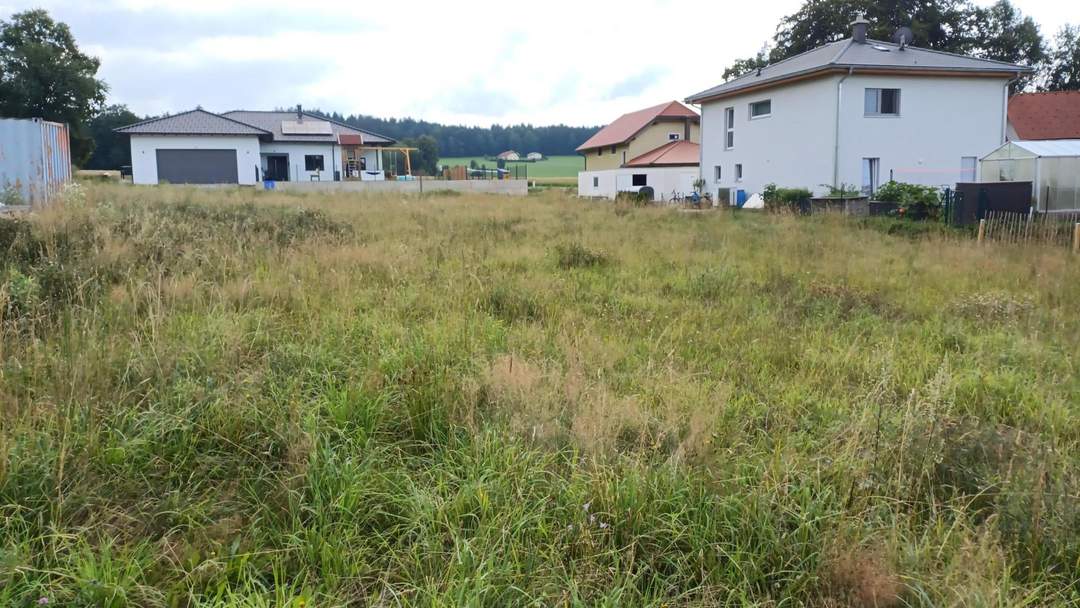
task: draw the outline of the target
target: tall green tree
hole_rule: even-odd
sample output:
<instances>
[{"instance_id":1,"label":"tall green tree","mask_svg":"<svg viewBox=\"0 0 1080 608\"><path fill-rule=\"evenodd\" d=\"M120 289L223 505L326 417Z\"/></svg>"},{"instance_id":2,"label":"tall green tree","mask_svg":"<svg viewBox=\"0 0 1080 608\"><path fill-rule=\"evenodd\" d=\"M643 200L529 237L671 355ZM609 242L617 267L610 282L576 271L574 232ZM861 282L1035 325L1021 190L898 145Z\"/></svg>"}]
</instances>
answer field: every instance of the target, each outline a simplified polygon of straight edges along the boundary
<instances>
[{"instance_id":1,"label":"tall green tree","mask_svg":"<svg viewBox=\"0 0 1080 608\"><path fill-rule=\"evenodd\" d=\"M83 167L90 169L117 169L131 163L130 146L127 136L116 133L114 129L138 122L142 119L123 105L109 105L89 121L88 131L94 142L93 153Z\"/></svg>"},{"instance_id":2,"label":"tall green tree","mask_svg":"<svg viewBox=\"0 0 1080 608\"><path fill-rule=\"evenodd\" d=\"M965 51L974 56L1028 66L1039 72L1044 70L1049 57L1048 50L1035 21L1029 16L1025 16L1007 0L1001 0L988 7L973 7L972 12L973 25L969 32ZM1037 79L1037 73L1023 78L1013 84L1013 92L1029 88Z\"/></svg>"},{"instance_id":3,"label":"tall green tree","mask_svg":"<svg viewBox=\"0 0 1080 608\"><path fill-rule=\"evenodd\" d=\"M89 120L104 105L107 85L96 77L100 64L99 60L80 51L68 26L53 20L45 10L36 9L14 14L9 21L0 21L0 115L11 117L39 117L68 124L71 129L71 149L73 162L79 166L89 158L93 150L93 140L87 129Z\"/></svg>"},{"instance_id":4,"label":"tall green tree","mask_svg":"<svg viewBox=\"0 0 1080 608\"><path fill-rule=\"evenodd\" d=\"M1080 26L1064 25L1056 36L1054 48L1048 59L1048 65L1044 87L1050 91L1080 90Z\"/></svg>"}]
</instances>

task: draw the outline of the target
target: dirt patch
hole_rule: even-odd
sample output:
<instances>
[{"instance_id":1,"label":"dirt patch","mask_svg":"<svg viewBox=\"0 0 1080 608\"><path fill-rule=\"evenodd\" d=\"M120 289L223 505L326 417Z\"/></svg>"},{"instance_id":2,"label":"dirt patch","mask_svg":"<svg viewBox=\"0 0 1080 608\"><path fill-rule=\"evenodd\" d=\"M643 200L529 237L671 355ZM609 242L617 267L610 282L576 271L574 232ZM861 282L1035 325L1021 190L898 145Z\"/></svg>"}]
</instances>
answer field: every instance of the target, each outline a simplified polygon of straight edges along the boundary
<instances>
[{"instance_id":1,"label":"dirt patch","mask_svg":"<svg viewBox=\"0 0 1080 608\"><path fill-rule=\"evenodd\" d=\"M832 605L845 606L853 608L892 608L902 605L903 583L884 555L879 550L855 548L838 548L827 557L822 568L821 577L825 593L833 601Z\"/></svg>"}]
</instances>

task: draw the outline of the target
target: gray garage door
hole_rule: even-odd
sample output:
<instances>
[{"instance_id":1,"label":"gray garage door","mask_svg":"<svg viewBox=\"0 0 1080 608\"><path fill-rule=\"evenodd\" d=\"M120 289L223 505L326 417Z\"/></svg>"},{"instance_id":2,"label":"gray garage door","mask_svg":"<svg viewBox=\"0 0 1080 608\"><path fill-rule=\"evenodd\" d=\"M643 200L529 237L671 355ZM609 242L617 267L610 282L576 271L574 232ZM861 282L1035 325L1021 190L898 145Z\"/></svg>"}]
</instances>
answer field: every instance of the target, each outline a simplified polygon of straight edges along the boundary
<instances>
[{"instance_id":1,"label":"gray garage door","mask_svg":"<svg viewBox=\"0 0 1080 608\"><path fill-rule=\"evenodd\" d=\"M238 183L237 164L237 150L185 149L157 149L156 153L159 182L165 182L177 184L207 184Z\"/></svg>"}]
</instances>

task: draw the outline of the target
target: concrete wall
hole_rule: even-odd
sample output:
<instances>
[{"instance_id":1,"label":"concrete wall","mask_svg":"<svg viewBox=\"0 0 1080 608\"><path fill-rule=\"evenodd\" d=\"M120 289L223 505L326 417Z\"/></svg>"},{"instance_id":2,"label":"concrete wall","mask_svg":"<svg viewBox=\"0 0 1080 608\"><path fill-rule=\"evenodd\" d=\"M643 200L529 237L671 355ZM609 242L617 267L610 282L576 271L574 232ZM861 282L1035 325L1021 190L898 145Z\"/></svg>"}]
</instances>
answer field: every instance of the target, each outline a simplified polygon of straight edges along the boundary
<instances>
[{"instance_id":1,"label":"concrete wall","mask_svg":"<svg viewBox=\"0 0 1080 608\"><path fill-rule=\"evenodd\" d=\"M600 197L614 199L618 192L636 192L641 188L632 186L633 174L646 174L646 185L654 188L654 201L670 200L674 191L688 196L693 190L693 183L699 176L698 167L681 167L624 168L598 171L588 171L578 172L578 195L585 197Z\"/></svg>"},{"instance_id":2,"label":"concrete wall","mask_svg":"<svg viewBox=\"0 0 1080 608\"><path fill-rule=\"evenodd\" d=\"M306 171L305 166L305 155L320 155L324 157L323 168L320 177L320 181L333 181L335 169L340 171L342 166L342 153L341 146L331 143L267 142L263 142L260 148L261 155L274 154L287 154L289 158L289 181L310 182L312 177L321 173L316 171ZM263 172L266 165L265 158L260 161Z\"/></svg>"},{"instance_id":3,"label":"concrete wall","mask_svg":"<svg viewBox=\"0 0 1080 608\"><path fill-rule=\"evenodd\" d=\"M854 74L840 85L841 75L823 77L707 103L702 106L702 172L715 195L719 187L746 191L748 195L761 192L766 184L774 183L782 187L806 187L821 195L834 180L834 167L841 183L861 187L863 158L880 158L879 177L881 185L890 179L933 186L952 185L961 179L961 157L981 157L1000 145L1003 137L1005 79L964 77L866 76ZM900 88L900 116L865 116L864 109L865 88ZM725 108L734 107L735 146L725 151ZM749 119L749 103L771 99L773 112L768 117ZM743 164L743 180L736 180L735 164ZM836 136L838 97L840 101L839 141ZM716 181L715 166L722 167L722 178ZM838 166L834 164L834 149L839 143Z\"/></svg>"},{"instance_id":4,"label":"concrete wall","mask_svg":"<svg viewBox=\"0 0 1080 608\"><path fill-rule=\"evenodd\" d=\"M239 183L243 185L255 185L257 172L261 176L258 136L176 136L154 135L131 135L132 172L134 184L158 184L157 159L156 149L229 149L237 151L237 172Z\"/></svg>"},{"instance_id":5,"label":"concrete wall","mask_svg":"<svg viewBox=\"0 0 1080 608\"><path fill-rule=\"evenodd\" d=\"M358 192L377 193L390 192L418 194L422 192L432 192L449 190L466 193L499 194L514 196L527 196L529 183L525 180L415 180L406 181L354 181L332 182L277 182L274 187L279 190L306 192Z\"/></svg>"}]
</instances>

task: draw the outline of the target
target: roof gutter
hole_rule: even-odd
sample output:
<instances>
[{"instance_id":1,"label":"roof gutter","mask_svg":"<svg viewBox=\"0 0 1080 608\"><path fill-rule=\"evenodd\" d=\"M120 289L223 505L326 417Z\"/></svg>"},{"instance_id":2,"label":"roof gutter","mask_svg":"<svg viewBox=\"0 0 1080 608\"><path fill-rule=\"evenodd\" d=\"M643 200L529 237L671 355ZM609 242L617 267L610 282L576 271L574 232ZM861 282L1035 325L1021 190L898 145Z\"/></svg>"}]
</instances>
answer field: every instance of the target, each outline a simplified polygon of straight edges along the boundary
<instances>
[{"instance_id":1,"label":"roof gutter","mask_svg":"<svg viewBox=\"0 0 1080 608\"><path fill-rule=\"evenodd\" d=\"M843 85L847 78L851 76L854 71L854 67L849 67L847 73L838 81L837 88L837 95L835 119L834 148L834 162L833 189L840 189L839 178L840 135L841 112Z\"/></svg>"}]
</instances>

